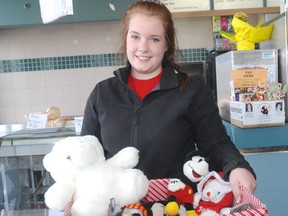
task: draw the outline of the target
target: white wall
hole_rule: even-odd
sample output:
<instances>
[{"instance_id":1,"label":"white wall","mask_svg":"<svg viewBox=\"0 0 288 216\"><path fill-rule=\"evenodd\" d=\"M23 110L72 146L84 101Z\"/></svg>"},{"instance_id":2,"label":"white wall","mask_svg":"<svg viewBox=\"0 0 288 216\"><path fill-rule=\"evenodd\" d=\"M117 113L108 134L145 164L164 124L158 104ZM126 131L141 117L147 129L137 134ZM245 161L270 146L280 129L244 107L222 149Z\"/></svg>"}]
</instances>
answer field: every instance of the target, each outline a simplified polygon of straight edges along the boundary
<instances>
[{"instance_id":1,"label":"white wall","mask_svg":"<svg viewBox=\"0 0 288 216\"><path fill-rule=\"evenodd\" d=\"M52 71L44 71L0 73L0 124L15 123L25 123L24 115L32 112L45 111L48 106L58 106L61 110L61 115L82 115L87 98L89 94L97 82L112 75L114 67L101 68L97 67L95 68L58 70ZM0 29L0 60L35 58L91 54L114 53L118 52L120 43L120 31L121 25L120 21L114 21L112 22L96 22L77 24L39 25L35 26ZM211 21L211 17L204 17L200 18L194 18L176 19L175 24L178 34L178 38L180 49L204 48L213 46L213 42Z\"/></svg>"}]
</instances>

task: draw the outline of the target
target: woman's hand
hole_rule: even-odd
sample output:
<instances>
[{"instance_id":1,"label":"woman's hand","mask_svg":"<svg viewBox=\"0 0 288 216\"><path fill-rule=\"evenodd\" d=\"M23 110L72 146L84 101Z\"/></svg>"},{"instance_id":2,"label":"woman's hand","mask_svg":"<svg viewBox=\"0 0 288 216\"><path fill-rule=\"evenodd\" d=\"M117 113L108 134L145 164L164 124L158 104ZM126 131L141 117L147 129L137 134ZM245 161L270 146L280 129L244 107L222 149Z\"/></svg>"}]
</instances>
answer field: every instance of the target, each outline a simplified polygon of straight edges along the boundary
<instances>
[{"instance_id":1,"label":"woman's hand","mask_svg":"<svg viewBox=\"0 0 288 216\"><path fill-rule=\"evenodd\" d=\"M237 203L240 203L241 201L240 186L244 186L246 188L252 193L255 191L256 187L256 180L253 175L250 171L244 168L236 168L232 170L229 177L230 184L232 188L233 194Z\"/></svg>"}]
</instances>

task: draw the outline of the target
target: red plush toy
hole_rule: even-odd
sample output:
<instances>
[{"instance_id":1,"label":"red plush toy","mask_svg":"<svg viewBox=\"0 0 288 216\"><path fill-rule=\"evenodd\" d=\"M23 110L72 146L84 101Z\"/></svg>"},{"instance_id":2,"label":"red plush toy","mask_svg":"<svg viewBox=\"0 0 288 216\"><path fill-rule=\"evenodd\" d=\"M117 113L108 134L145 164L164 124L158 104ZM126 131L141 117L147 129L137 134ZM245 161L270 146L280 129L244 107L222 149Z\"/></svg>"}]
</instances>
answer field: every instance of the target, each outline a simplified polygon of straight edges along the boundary
<instances>
[{"instance_id":1,"label":"red plush toy","mask_svg":"<svg viewBox=\"0 0 288 216\"><path fill-rule=\"evenodd\" d=\"M195 209L199 216L216 216L228 213L231 208L233 201L233 196L231 187L229 182L224 181L222 177L218 172L212 171L198 184L198 192L194 195L195 203L199 202Z\"/></svg>"},{"instance_id":2,"label":"red plush toy","mask_svg":"<svg viewBox=\"0 0 288 216\"><path fill-rule=\"evenodd\" d=\"M168 185L168 194L167 192L168 198L168 203L165 207L165 213L170 216L174 216L179 214L180 204L184 206L186 210L186 216L194 216L195 214L193 207L194 192L192 188L188 185L184 183L179 179L170 179L170 181Z\"/></svg>"}]
</instances>

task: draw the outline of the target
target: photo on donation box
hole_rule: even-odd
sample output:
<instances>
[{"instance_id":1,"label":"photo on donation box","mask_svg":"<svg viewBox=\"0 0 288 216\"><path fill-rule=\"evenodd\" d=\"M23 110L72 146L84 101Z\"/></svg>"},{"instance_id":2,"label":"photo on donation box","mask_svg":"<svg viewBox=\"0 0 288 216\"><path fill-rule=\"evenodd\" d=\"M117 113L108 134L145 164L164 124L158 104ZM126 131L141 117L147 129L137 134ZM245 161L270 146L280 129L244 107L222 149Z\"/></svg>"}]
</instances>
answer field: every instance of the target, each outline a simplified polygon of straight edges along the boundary
<instances>
[{"instance_id":1,"label":"photo on donation box","mask_svg":"<svg viewBox=\"0 0 288 216\"><path fill-rule=\"evenodd\" d=\"M246 103L245 110L247 112L253 112L253 105L250 103Z\"/></svg>"},{"instance_id":2,"label":"photo on donation box","mask_svg":"<svg viewBox=\"0 0 288 216\"><path fill-rule=\"evenodd\" d=\"M282 102L277 102L275 105L276 112L280 112L284 109L283 108Z\"/></svg>"}]
</instances>

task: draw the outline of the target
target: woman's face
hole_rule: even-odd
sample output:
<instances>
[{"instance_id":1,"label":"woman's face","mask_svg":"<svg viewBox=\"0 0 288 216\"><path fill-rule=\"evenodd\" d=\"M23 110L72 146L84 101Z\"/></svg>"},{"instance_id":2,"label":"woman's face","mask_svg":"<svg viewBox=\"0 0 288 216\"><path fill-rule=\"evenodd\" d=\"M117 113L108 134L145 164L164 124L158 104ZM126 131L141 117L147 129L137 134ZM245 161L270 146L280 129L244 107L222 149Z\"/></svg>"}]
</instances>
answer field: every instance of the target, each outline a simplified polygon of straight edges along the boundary
<instances>
[{"instance_id":1,"label":"woman's face","mask_svg":"<svg viewBox=\"0 0 288 216\"><path fill-rule=\"evenodd\" d=\"M128 59L132 67L132 75L139 79L148 79L153 77L157 75L161 72L162 66L162 60L165 53L167 49L167 45L165 37L165 31L161 21L157 16L147 16L143 14L135 14L131 19L129 25L127 36L127 44L126 51Z\"/></svg>"}]
</instances>

